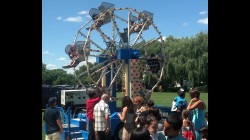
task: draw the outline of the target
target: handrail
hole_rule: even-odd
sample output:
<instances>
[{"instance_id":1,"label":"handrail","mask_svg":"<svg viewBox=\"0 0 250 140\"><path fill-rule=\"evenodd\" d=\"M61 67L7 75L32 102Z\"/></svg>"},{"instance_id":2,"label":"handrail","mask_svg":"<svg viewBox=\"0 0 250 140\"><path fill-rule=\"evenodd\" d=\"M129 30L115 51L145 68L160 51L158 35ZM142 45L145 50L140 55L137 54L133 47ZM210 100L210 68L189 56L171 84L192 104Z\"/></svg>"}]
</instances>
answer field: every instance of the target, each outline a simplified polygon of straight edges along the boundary
<instances>
[{"instance_id":1,"label":"handrail","mask_svg":"<svg viewBox=\"0 0 250 140\"><path fill-rule=\"evenodd\" d=\"M61 112L63 116L62 115L63 119L63 122L62 120L63 124L66 124L70 121L68 120L72 118L68 118L68 117L63 108L58 106L56 106L56 110L57 109ZM68 111L67 112L68 114Z\"/></svg>"},{"instance_id":2,"label":"handrail","mask_svg":"<svg viewBox=\"0 0 250 140\"><path fill-rule=\"evenodd\" d=\"M70 125L71 121L70 123L71 115L71 111L69 106L67 110L68 114L68 120L69 118L68 123L68 132L66 138L67 139L71 139L71 129Z\"/></svg>"}]
</instances>

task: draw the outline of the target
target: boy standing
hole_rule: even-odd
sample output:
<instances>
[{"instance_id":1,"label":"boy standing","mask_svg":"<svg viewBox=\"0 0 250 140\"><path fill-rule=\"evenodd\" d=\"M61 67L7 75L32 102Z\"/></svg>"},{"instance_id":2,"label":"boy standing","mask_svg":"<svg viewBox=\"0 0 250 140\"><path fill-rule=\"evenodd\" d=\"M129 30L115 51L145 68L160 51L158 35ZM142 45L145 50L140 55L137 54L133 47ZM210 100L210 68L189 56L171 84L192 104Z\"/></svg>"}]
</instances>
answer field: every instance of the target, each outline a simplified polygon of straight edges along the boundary
<instances>
[{"instance_id":1,"label":"boy standing","mask_svg":"<svg viewBox=\"0 0 250 140\"><path fill-rule=\"evenodd\" d=\"M171 110L172 112L176 112L180 114L181 114L182 110L185 109L186 109L188 104L186 99L185 98L185 92L183 88L180 88L177 93L179 95L175 97L172 103L172 107Z\"/></svg>"}]
</instances>

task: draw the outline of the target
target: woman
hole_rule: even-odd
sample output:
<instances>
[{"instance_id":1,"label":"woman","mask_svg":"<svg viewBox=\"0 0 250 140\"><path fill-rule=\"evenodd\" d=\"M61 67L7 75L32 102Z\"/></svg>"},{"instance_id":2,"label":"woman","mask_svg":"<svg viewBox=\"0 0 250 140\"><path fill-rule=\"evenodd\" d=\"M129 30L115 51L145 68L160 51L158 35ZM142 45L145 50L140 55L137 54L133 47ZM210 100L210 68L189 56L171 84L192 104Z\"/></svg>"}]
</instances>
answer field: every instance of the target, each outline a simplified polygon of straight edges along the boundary
<instances>
[{"instance_id":1,"label":"woman","mask_svg":"<svg viewBox=\"0 0 250 140\"><path fill-rule=\"evenodd\" d=\"M136 115L134 110L134 106L132 101L129 96L124 96L122 102L122 111L121 115L120 113L117 114L122 122L124 122L124 125L122 133L122 140L129 140L132 130L134 130L136 128L135 121Z\"/></svg>"},{"instance_id":2,"label":"woman","mask_svg":"<svg viewBox=\"0 0 250 140\"><path fill-rule=\"evenodd\" d=\"M201 140L201 136L199 132L200 128L207 125L205 117L205 114L206 106L203 100L200 99L200 91L196 88L193 89L192 88L189 92L191 100L188 105L187 108L189 110L193 110L193 111L192 115L193 113L192 121L194 124L195 130L196 140Z\"/></svg>"}]
</instances>

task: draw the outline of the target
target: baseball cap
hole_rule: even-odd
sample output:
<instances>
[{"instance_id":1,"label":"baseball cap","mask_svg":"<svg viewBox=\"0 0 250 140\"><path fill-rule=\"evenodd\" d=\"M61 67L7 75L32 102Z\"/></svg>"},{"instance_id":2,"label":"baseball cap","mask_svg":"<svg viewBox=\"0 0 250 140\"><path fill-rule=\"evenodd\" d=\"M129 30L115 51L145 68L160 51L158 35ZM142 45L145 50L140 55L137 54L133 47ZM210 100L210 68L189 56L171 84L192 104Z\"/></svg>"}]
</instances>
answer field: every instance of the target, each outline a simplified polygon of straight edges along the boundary
<instances>
[{"instance_id":1,"label":"baseball cap","mask_svg":"<svg viewBox=\"0 0 250 140\"><path fill-rule=\"evenodd\" d=\"M51 97L48 101L49 104L51 104L57 101L57 98L55 97Z\"/></svg>"}]
</instances>

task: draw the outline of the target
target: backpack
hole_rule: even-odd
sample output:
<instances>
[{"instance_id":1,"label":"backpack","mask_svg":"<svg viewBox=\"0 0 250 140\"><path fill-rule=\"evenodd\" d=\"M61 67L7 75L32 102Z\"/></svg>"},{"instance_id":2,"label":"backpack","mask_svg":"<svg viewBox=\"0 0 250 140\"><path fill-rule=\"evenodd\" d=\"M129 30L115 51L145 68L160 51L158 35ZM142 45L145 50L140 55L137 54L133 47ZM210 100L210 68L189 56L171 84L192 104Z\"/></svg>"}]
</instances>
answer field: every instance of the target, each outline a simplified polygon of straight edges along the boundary
<instances>
[{"instance_id":1,"label":"backpack","mask_svg":"<svg viewBox=\"0 0 250 140\"><path fill-rule=\"evenodd\" d=\"M188 130L183 133L183 137L187 139L188 140L195 140L196 138L192 131Z\"/></svg>"}]
</instances>

